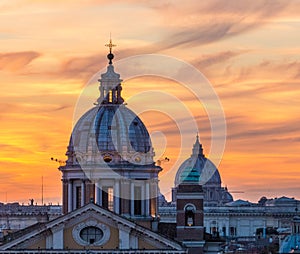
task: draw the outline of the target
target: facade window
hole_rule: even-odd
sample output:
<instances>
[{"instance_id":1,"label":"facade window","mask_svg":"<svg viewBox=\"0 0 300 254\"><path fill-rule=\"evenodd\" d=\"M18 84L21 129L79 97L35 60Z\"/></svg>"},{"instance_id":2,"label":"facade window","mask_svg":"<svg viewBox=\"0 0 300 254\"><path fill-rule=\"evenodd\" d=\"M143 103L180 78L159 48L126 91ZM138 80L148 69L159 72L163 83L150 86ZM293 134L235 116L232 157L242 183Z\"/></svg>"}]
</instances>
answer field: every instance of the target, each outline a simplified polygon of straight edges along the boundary
<instances>
[{"instance_id":1,"label":"facade window","mask_svg":"<svg viewBox=\"0 0 300 254\"><path fill-rule=\"evenodd\" d=\"M96 220L92 219L78 224L74 226L72 232L72 236L76 243L82 246L90 246L88 245L97 246L101 246L107 242L110 238L110 228L104 224L98 223Z\"/></svg>"},{"instance_id":2,"label":"facade window","mask_svg":"<svg viewBox=\"0 0 300 254\"><path fill-rule=\"evenodd\" d=\"M102 192L102 207L111 211L115 210L114 209L114 198L113 187L103 187Z\"/></svg>"},{"instance_id":3,"label":"facade window","mask_svg":"<svg viewBox=\"0 0 300 254\"><path fill-rule=\"evenodd\" d=\"M111 211L115 210L114 209L114 196L113 189L114 188L110 187L108 189L108 209Z\"/></svg>"},{"instance_id":4,"label":"facade window","mask_svg":"<svg viewBox=\"0 0 300 254\"><path fill-rule=\"evenodd\" d=\"M217 231L217 228L213 226L213 227L210 228L210 232L212 235L216 235Z\"/></svg>"},{"instance_id":5,"label":"facade window","mask_svg":"<svg viewBox=\"0 0 300 254\"><path fill-rule=\"evenodd\" d=\"M142 199L141 191L141 187L139 186L135 186L134 189L134 215L142 215L142 202L141 197Z\"/></svg>"},{"instance_id":6,"label":"facade window","mask_svg":"<svg viewBox=\"0 0 300 254\"><path fill-rule=\"evenodd\" d=\"M236 228L234 227L230 227L230 236L236 236Z\"/></svg>"},{"instance_id":7,"label":"facade window","mask_svg":"<svg viewBox=\"0 0 300 254\"><path fill-rule=\"evenodd\" d=\"M226 227L222 227L222 231L224 238L226 235Z\"/></svg>"},{"instance_id":8,"label":"facade window","mask_svg":"<svg viewBox=\"0 0 300 254\"><path fill-rule=\"evenodd\" d=\"M82 198L81 192L81 188L82 187L78 186L76 188L76 199L75 206L76 204L76 209L81 207L81 196Z\"/></svg>"},{"instance_id":9,"label":"facade window","mask_svg":"<svg viewBox=\"0 0 300 254\"><path fill-rule=\"evenodd\" d=\"M101 240L103 236L103 231L97 227L91 226L83 228L80 232L80 235L81 239L89 244L93 244Z\"/></svg>"},{"instance_id":10,"label":"facade window","mask_svg":"<svg viewBox=\"0 0 300 254\"><path fill-rule=\"evenodd\" d=\"M195 207L191 205L187 205L185 208L185 226L194 226L195 224Z\"/></svg>"}]
</instances>

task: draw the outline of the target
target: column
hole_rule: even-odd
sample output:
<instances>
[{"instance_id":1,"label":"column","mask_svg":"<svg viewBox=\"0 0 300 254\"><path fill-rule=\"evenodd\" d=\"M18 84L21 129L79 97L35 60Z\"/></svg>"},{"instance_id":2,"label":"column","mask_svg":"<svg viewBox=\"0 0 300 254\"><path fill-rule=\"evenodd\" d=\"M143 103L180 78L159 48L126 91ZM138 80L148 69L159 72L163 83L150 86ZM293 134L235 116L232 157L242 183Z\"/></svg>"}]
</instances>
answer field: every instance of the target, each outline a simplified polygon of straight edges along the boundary
<instances>
[{"instance_id":1,"label":"column","mask_svg":"<svg viewBox=\"0 0 300 254\"><path fill-rule=\"evenodd\" d=\"M85 182L86 181L82 180L81 187L81 207L85 205Z\"/></svg>"},{"instance_id":2,"label":"column","mask_svg":"<svg viewBox=\"0 0 300 254\"><path fill-rule=\"evenodd\" d=\"M130 240L129 238L130 244L130 248L134 249L138 249L138 238L136 234L131 233L130 236Z\"/></svg>"},{"instance_id":3,"label":"column","mask_svg":"<svg viewBox=\"0 0 300 254\"><path fill-rule=\"evenodd\" d=\"M130 213L130 204L131 206L130 199L130 183L127 179L123 179L121 180L120 181L120 187L121 201L120 214L124 216L129 217Z\"/></svg>"},{"instance_id":4,"label":"column","mask_svg":"<svg viewBox=\"0 0 300 254\"><path fill-rule=\"evenodd\" d=\"M120 189L119 180L117 180L119 179L115 180L114 187L114 212L118 214L120 214L120 200L119 202L120 198L119 200L120 194Z\"/></svg>"},{"instance_id":5,"label":"column","mask_svg":"<svg viewBox=\"0 0 300 254\"><path fill-rule=\"evenodd\" d=\"M102 206L103 204L102 191L102 189L100 185L99 192L99 205Z\"/></svg>"},{"instance_id":6,"label":"column","mask_svg":"<svg viewBox=\"0 0 300 254\"><path fill-rule=\"evenodd\" d=\"M230 223L229 215L226 216L228 216L226 220L226 236L230 236L230 225L229 227Z\"/></svg>"},{"instance_id":7,"label":"column","mask_svg":"<svg viewBox=\"0 0 300 254\"><path fill-rule=\"evenodd\" d=\"M158 188L157 179L152 179L152 181L150 183L150 192L151 198L150 196L151 204L151 215L152 217L156 217L157 215L157 209L158 211L157 207L158 203L157 205L158 195L157 196L158 192Z\"/></svg>"},{"instance_id":8,"label":"column","mask_svg":"<svg viewBox=\"0 0 300 254\"><path fill-rule=\"evenodd\" d=\"M72 210L73 206L73 185L72 180L69 180L68 185L68 212L71 212L73 209Z\"/></svg>"},{"instance_id":9,"label":"column","mask_svg":"<svg viewBox=\"0 0 300 254\"><path fill-rule=\"evenodd\" d=\"M147 216L148 217L150 213L150 204L149 206L150 198L150 191L149 182L147 181L145 185L146 191L146 198L145 196L146 207L145 216Z\"/></svg>"},{"instance_id":10,"label":"column","mask_svg":"<svg viewBox=\"0 0 300 254\"><path fill-rule=\"evenodd\" d=\"M63 201L62 205L63 211L62 210L63 214L69 213L68 212L68 181L67 179L63 179L62 181L63 185L62 183L63 191L63 198L62 203Z\"/></svg>"},{"instance_id":11,"label":"column","mask_svg":"<svg viewBox=\"0 0 300 254\"><path fill-rule=\"evenodd\" d=\"M120 225L118 226L119 230L119 249L122 250L129 249L130 247L130 228L128 228L122 225Z\"/></svg>"},{"instance_id":12,"label":"column","mask_svg":"<svg viewBox=\"0 0 300 254\"><path fill-rule=\"evenodd\" d=\"M142 210L141 215L145 216L146 212L145 211L145 201L146 203L145 196L145 184L141 185L141 212Z\"/></svg>"},{"instance_id":13,"label":"column","mask_svg":"<svg viewBox=\"0 0 300 254\"><path fill-rule=\"evenodd\" d=\"M64 239L63 228L64 230L63 226L58 227L60 228L52 229L53 236L52 234L53 244L53 249L63 249L64 245Z\"/></svg>"},{"instance_id":14,"label":"column","mask_svg":"<svg viewBox=\"0 0 300 254\"><path fill-rule=\"evenodd\" d=\"M253 226L253 219L251 218L249 218L249 234L247 235L252 236L254 232L255 235L255 230ZM255 220L255 217L254 218Z\"/></svg>"},{"instance_id":15,"label":"column","mask_svg":"<svg viewBox=\"0 0 300 254\"><path fill-rule=\"evenodd\" d=\"M95 201L94 199L95 204L100 205L100 192L98 179L95 183Z\"/></svg>"},{"instance_id":16,"label":"column","mask_svg":"<svg viewBox=\"0 0 300 254\"><path fill-rule=\"evenodd\" d=\"M53 248L53 236L54 235L50 234L46 236L46 249L50 249Z\"/></svg>"},{"instance_id":17,"label":"column","mask_svg":"<svg viewBox=\"0 0 300 254\"><path fill-rule=\"evenodd\" d=\"M132 180L130 184L130 191L131 191L130 195L131 193L130 198L131 196L130 201L130 208L131 206L130 212L131 216L134 216L134 199L135 201L134 192L134 183Z\"/></svg>"}]
</instances>

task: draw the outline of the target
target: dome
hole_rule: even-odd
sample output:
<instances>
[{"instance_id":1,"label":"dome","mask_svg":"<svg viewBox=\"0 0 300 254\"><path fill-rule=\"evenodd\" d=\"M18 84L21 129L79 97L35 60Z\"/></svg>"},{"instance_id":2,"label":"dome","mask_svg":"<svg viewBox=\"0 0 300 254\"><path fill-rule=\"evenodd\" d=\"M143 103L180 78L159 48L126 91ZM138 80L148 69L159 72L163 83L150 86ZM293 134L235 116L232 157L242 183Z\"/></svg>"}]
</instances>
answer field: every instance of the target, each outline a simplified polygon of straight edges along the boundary
<instances>
[{"instance_id":1,"label":"dome","mask_svg":"<svg viewBox=\"0 0 300 254\"><path fill-rule=\"evenodd\" d=\"M71 151L76 152L76 158L84 159L80 157L90 154L90 156L99 156L99 154L105 159L117 161L134 161L135 163L142 162L153 163L152 159L154 155L149 134L144 124L138 116L124 105L116 106L108 106L102 105L99 107L94 107L84 114L78 121L73 130L70 140L67 154L70 155Z\"/></svg>"},{"instance_id":2,"label":"dome","mask_svg":"<svg viewBox=\"0 0 300 254\"><path fill-rule=\"evenodd\" d=\"M223 199L224 203L232 202L233 201L233 197L232 196L227 190L228 189L224 189L222 196L222 201Z\"/></svg>"},{"instance_id":3,"label":"dome","mask_svg":"<svg viewBox=\"0 0 300 254\"><path fill-rule=\"evenodd\" d=\"M253 202L252 204L251 202L239 199L238 200L227 203L226 206L236 207L247 206L253 206Z\"/></svg>"},{"instance_id":4,"label":"dome","mask_svg":"<svg viewBox=\"0 0 300 254\"><path fill-rule=\"evenodd\" d=\"M121 163L128 162L136 164L146 165L153 164L153 159L154 155L149 134L145 126L139 117L125 105L121 93L122 89L120 75L114 72L114 67L111 62L107 68L107 72L102 74L99 80L100 84L100 95L95 106L84 114L78 121L73 129L68 148L67 155L68 157L67 164L89 163L88 164L108 162L111 163Z\"/></svg>"},{"instance_id":5,"label":"dome","mask_svg":"<svg viewBox=\"0 0 300 254\"><path fill-rule=\"evenodd\" d=\"M182 163L177 172L175 179L175 187L182 183L185 184L197 184L202 185L203 189L204 199L204 206L213 206L222 205L229 202L233 201L233 197L228 191L227 187L221 187L221 178L218 170L216 167L203 153L202 145L200 144L198 134L193 148L192 155L186 160Z\"/></svg>"},{"instance_id":6,"label":"dome","mask_svg":"<svg viewBox=\"0 0 300 254\"><path fill-rule=\"evenodd\" d=\"M96 115L95 120L95 125L94 125L98 149L101 151L123 151L125 148L127 152L131 151L135 152L146 153L150 151L151 145L150 137L148 132L145 126L138 116L129 109L122 105L123 106L118 107L104 106L100 107Z\"/></svg>"},{"instance_id":7,"label":"dome","mask_svg":"<svg viewBox=\"0 0 300 254\"><path fill-rule=\"evenodd\" d=\"M194 144L193 151L191 157L184 161L177 172L175 180L175 186L178 186L182 182L197 182L202 185L206 186L211 185L221 185L221 178L218 170L212 162L204 156L202 146L199 142L199 139L197 135L196 143Z\"/></svg>"}]
</instances>

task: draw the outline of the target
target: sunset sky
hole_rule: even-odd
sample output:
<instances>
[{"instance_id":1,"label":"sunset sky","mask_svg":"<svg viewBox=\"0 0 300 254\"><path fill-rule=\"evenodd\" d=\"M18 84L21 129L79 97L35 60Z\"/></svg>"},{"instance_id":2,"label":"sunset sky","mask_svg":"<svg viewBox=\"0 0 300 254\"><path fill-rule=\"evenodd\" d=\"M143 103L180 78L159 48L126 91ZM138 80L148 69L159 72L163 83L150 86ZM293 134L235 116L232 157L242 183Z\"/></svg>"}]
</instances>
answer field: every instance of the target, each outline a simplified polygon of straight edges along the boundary
<instances>
[{"instance_id":1,"label":"sunset sky","mask_svg":"<svg viewBox=\"0 0 300 254\"><path fill-rule=\"evenodd\" d=\"M289 196L300 199L300 17L300 0L266 0L150 1L127 0L123 1L81 0L0 0L0 75L1 87L0 186L0 202L18 202L27 204L30 197L41 203L41 180L44 176L44 194L46 202L61 203L61 175L57 168L58 164L50 160L51 157L66 160L65 154L73 124L73 116L78 98L92 76L107 65L106 55L108 50L105 46L111 32L114 43L118 45L114 50L115 61L139 54L161 54L171 56L193 65L210 81L220 100L225 114L227 127L226 147L219 168L223 183L235 197L255 202L262 196L271 197ZM204 108L195 103L193 96L176 82L156 77L144 77L125 81L123 85L123 96L130 102L131 97L144 91L159 90L176 97L193 112L199 128L199 135L207 155L210 148L210 122ZM148 112L140 115L150 132L159 131L167 137L157 136L153 143L157 145L157 157L168 156L171 161L162 165L166 172L170 171L179 152L180 142L175 122L184 121L184 115L179 113L173 120L162 112ZM180 159L189 158L197 130L190 129L190 147ZM164 192L172 187L173 179L168 178L160 183ZM160 153L159 138L166 144L166 150ZM154 98L152 103L162 103ZM95 101L99 98L96 90Z\"/></svg>"}]
</instances>

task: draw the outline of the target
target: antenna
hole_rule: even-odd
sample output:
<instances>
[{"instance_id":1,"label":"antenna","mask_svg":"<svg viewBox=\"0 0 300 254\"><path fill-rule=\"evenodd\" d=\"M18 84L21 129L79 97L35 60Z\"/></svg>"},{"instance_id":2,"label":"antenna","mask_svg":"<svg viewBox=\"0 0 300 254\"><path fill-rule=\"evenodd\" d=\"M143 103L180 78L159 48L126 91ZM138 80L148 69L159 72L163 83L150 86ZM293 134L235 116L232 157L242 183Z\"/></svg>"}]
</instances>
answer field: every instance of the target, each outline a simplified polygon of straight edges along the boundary
<instances>
[{"instance_id":1,"label":"antenna","mask_svg":"<svg viewBox=\"0 0 300 254\"><path fill-rule=\"evenodd\" d=\"M43 191L44 191L43 188L44 190L43 186L44 188L43 183L43 175L42 178L42 184L41 188L42 192L42 200L41 198L42 202L41 201L42 205L44 204Z\"/></svg>"}]
</instances>

